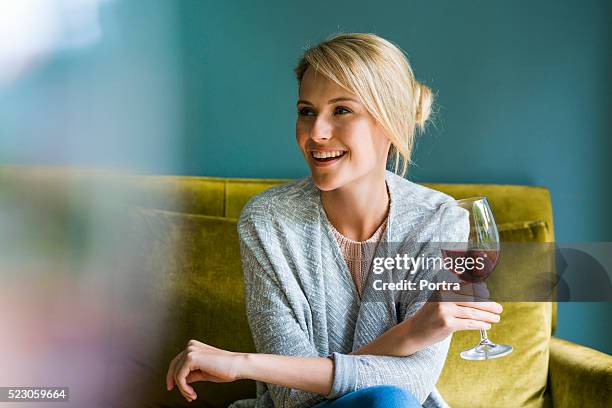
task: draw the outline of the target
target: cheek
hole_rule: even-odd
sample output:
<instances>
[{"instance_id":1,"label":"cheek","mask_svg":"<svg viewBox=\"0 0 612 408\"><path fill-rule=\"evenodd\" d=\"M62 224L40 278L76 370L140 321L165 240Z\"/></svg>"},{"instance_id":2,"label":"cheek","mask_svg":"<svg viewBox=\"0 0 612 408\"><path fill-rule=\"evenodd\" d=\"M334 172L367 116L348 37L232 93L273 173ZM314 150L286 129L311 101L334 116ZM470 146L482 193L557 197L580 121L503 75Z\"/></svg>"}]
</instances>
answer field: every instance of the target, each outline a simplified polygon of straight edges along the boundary
<instances>
[{"instance_id":1,"label":"cheek","mask_svg":"<svg viewBox=\"0 0 612 408\"><path fill-rule=\"evenodd\" d=\"M346 145L351 151L353 157L360 160L369 158L370 157L375 157L376 147L374 141L374 136L371 128L367 122L355 122L351 124L348 124L341 129L341 132L343 136L343 140Z\"/></svg>"},{"instance_id":2,"label":"cheek","mask_svg":"<svg viewBox=\"0 0 612 408\"><path fill-rule=\"evenodd\" d=\"M295 135L296 133L296 141L299 147L304 147L308 138L308 131L305 127L304 125L299 122L296 122Z\"/></svg>"}]
</instances>

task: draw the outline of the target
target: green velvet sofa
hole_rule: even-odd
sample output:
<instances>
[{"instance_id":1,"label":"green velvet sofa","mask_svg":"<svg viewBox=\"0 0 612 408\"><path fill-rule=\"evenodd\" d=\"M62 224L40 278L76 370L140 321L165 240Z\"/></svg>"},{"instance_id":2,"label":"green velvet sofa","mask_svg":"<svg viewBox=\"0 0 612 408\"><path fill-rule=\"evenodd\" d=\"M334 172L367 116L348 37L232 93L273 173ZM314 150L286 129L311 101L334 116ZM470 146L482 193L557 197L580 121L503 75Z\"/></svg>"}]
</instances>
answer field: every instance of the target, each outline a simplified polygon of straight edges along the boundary
<instances>
[{"instance_id":1,"label":"green velvet sofa","mask_svg":"<svg viewBox=\"0 0 612 408\"><path fill-rule=\"evenodd\" d=\"M163 384L168 361L192 338L229 350L254 351L244 309L243 288L236 224L241 209L250 197L285 180L171 176L141 176L68 168L0 166L0 202L18 203L36 214L45 214L52 226L42 226L40 234L65 229L78 230L79 222L94 214L103 219L111 237L103 262L112 289L106 294L109 298L108 336L113 339L107 361L106 400L101 406L164 407L198 406L223 407L234 400L254 396L255 389L253 381L240 381L229 384L199 383L195 385L200 399L190 405L175 392L167 392ZM611 406L612 356L554 337L557 315L556 302L506 302L501 323L489 331L491 339L514 345L514 352L505 358L490 361L470 362L459 359L459 352L477 342L478 332L461 332L454 335L448 358L438 385L441 392L453 407L590 407ZM457 198L487 196L492 206L503 240L513 242L551 242L555 240L549 191L543 187L483 184L424 184Z\"/></svg>"}]
</instances>

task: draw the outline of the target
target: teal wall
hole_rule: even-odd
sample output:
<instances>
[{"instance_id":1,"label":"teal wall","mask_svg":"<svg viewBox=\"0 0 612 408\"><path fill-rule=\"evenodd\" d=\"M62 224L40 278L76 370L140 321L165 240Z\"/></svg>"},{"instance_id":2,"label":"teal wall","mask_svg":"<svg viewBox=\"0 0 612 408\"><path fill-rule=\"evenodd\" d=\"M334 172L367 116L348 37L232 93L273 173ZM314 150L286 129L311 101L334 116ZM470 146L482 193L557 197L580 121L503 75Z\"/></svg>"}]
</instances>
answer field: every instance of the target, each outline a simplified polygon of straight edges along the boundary
<instances>
[{"instance_id":1,"label":"teal wall","mask_svg":"<svg viewBox=\"0 0 612 408\"><path fill-rule=\"evenodd\" d=\"M610 1L451 1L299 1L111 0L101 5L102 40L85 49L59 53L9 87L0 89L0 163L75 164L127 168L143 172L240 177L299 177L308 173L294 141L296 85L292 70L303 47L337 31L372 31L397 43L407 52L418 79L437 92L438 112L432 126L418 141L409 178L418 181L502 183L544 185L551 190L558 241L612 241L612 226L610 177L612 173L611 152L612 39L610 25L611 5ZM612 353L610 303L559 304L558 336Z\"/></svg>"},{"instance_id":2,"label":"teal wall","mask_svg":"<svg viewBox=\"0 0 612 408\"><path fill-rule=\"evenodd\" d=\"M176 172L182 146L183 120L182 93L181 38L176 3L163 0L107 0L100 4L99 22L102 34L99 40L81 48L61 49L39 60L37 65L22 75L19 80L0 88L0 163L68 164L126 169L144 172ZM44 22L22 21L26 26Z\"/></svg>"},{"instance_id":3,"label":"teal wall","mask_svg":"<svg viewBox=\"0 0 612 408\"><path fill-rule=\"evenodd\" d=\"M292 2L284 1L181 1L186 128L182 165L185 174L245 177L298 177L308 173L294 141L296 85L292 70L303 47L339 30L374 32L395 42L407 52L418 79L429 85L438 94L438 113L434 125L418 141L410 178L416 181L495 183L542 185L551 189L557 238L561 241L612 241L611 190L612 163L611 122L612 59L611 5L610 1L383 1L373 2L364 0ZM563 303L559 305L558 336L612 353L610 303Z\"/></svg>"}]
</instances>

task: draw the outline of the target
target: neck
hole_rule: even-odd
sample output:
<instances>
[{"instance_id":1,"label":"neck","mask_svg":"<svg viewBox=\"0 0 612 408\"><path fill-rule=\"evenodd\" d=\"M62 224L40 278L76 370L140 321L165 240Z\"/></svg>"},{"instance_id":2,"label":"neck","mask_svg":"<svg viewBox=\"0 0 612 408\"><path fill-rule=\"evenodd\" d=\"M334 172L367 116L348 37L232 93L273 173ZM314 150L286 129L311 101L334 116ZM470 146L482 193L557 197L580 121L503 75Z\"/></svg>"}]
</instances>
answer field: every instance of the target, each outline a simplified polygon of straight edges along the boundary
<instances>
[{"instance_id":1,"label":"neck","mask_svg":"<svg viewBox=\"0 0 612 408\"><path fill-rule=\"evenodd\" d=\"M385 172L384 171L366 175L362 178L353 181L337 189L329 191L321 191L321 203L330 222L343 236L355 241L364 241L372 236L383 222L387 215L390 200L385 181Z\"/></svg>"}]
</instances>

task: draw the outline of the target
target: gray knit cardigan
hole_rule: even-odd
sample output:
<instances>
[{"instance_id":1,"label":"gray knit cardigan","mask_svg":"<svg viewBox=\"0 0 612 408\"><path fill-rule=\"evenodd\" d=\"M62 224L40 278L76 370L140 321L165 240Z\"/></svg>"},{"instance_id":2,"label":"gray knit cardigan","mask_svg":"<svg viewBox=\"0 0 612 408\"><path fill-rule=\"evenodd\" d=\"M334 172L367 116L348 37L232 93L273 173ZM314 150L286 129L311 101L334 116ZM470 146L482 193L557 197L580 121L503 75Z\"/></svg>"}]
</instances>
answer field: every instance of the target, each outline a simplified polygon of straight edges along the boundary
<instances>
[{"instance_id":1,"label":"gray knit cardigan","mask_svg":"<svg viewBox=\"0 0 612 408\"><path fill-rule=\"evenodd\" d=\"M333 385L328 396L257 382L257 398L235 402L231 407L309 407L326 399L332 399L361 388L383 384L400 386L410 391L426 407L447 407L435 387L446 358L450 342L450 337L406 357L363 355L348 354L370 342L398 323L411 316L423 305L422 299L410 299L399 306L392 302L367 302L360 300L346 263L335 240L320 199L320 192L309 176L290 183L274 187L250 199L242 211L238 224L241 254L244 275L247 316L257 352L281 355L329 357L334 361ZM421 254L423 242L431 241L435 234L440 204L453 199L442 193L413 183L387 170L385 176L390 196L388 225L381 240L409 243L415 257ZM454 239L458 240L466 234L462 231ZM463 230L451 225L448 230Z\"/></svg>"}]
</instances>

